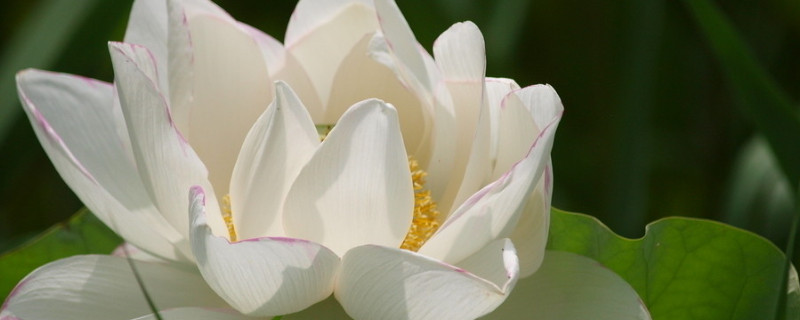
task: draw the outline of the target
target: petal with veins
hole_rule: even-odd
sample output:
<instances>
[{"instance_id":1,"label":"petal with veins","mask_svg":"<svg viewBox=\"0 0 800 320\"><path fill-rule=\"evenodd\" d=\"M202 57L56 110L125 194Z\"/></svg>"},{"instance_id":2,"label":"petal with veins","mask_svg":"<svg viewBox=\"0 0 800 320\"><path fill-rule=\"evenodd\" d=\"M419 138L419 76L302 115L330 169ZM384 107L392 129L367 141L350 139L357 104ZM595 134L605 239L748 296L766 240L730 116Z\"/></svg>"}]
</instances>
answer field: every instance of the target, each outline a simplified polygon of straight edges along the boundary
<instances>
[{"instance_id":1,"label":"petal with veins","mask_svg":"<svg viewBox=\"0 0 800 320\"><path fill-rule=\"evenodd\" d=\"M370 245L353 248L343 258L341 270L334 295L349 315L357 319L474 319L493 310L504 301L518 279L518 266L515 251L509 240L503 239L490 244L465 262L474 272L450 265L407 250Z\"/></svg>"},{"instance_id":2,"label":"petal with veins","mask_svg":"<svg viewBox=\"0 0 800 320\"><path fill-rule=\"evenodd\" d=\"M82 255L63 259L52 262L37 269L20 282L8 297L0 311L0 319L17 319L36 320L59 319L69 320L102 319L129 319L152 313L126 258L98 255ZM137 272L141 278L143 286L159 308L192 307L226 307L225 303L209 288L198 273L188 270L183 266L138 261L134 261Z\"/></svg>"},{"instance_id":3,"label":"petal with veins","mask_svg":"<svg viewBox=\"0 0 800 320\"><path fill-rule=\"evenodd\" d=\"M452 263L457 263L496 239L510 236L528 197L541 177L548 161L554 138L556 128L561 117L559 112L543 130L530 148L528 154L511 168L506 174L473 195L449 216L437 233L420 249L421 253Z\"/></svg>"},{"instance_id":4,"label":"petal with veins","mask_svg":"<svg viewBox=\"0 0 800 320\"><path fill-rule=\"evenodd\" d=\"M119 235L149 252L171 260L186 259L172 245L181 241L182 237L159 213L145 189L131 154L130 143L124 120L112 101L112 88L110 84L87 78L27 69L16 76L21 101L38 138L60 175L88 208Z\"/></svg>"},{"instance_id":5,"label":"petal with veins","mask_svg":"<svg viewBox=\"0 0 800 320\"><path fill-rule=\"evenodd\" d=\"M204 278L211 288L234 308L245 314L255 316L275 316L300 311L328 297L333 289L335 275L340 262L339 257L330 250L318 244L300 239L266 237L231 243L225 238L213 235L207 224L203 190L199 187L193 187L190 195L191 243L198 267Z\"/></svg>"},{"instance_id":6,"label":"petal with veins","mask_svg":"<svg viewBox=\"0 0 800 320\"><path fill-rule=\"evenodd\" d=\"M238 237L244 239L265 236L285 236L281 211L285 197L300 170L311 157L319 144L319 136L309 115L291 88L285 82L276 82L276 99L257 121L246 138L235 167L231 183L231 207Z\"/></svg>"},{"instance_id":7,"label":"petal with veins","mask_svg":"<svg viewBox=\"0 0 800 320\"><path fill-rule=\"evenodd\" d=\"M355 105L346 112L302 170L288 194L284 208L284 225L289 236L306 239L323 244L341 256L350 248L368 243L399 247L407 232L412 218L414 199L408 162L399 127L397 113L394 108L378 100L366 100Z\"/></svg>"},{"instance_id":8,"label":"petal with veins","mask_svg":"<svg viewBox=\"0 0 800 320\"><path fill-rule=\"evenodd\" d=\"M137 167L146 190L160 212L181 234L188 238L188 222L185 215L188 210L188 205L185 200L186 191L193 185L202 185L210 187L207 177L207 172L203 164L172 123L169 108L165 99L158 90L156 83L154 60L146 49L140 46L122 43L109 43L115 73L116 83L124 116L131 139ZM212 219L216 231L225 235L226 229L220 215ZM211 197L209 201L216 205L216 198Z\"/></svg>"}]
</instances>

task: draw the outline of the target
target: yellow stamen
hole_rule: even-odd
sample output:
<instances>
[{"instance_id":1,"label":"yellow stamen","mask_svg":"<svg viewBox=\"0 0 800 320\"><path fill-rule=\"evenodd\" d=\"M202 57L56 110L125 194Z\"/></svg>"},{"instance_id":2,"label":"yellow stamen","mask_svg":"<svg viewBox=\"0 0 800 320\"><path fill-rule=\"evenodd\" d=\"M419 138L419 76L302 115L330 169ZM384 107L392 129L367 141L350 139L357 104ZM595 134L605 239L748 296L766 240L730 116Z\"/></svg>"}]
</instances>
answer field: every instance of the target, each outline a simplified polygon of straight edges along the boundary
<instances>
[{"instance_id":1,"label":"yellow stamen","mask_svg":"<svg viewBox=\"0 0 800 320\"><path fill-rule=\"evenodd\" d=\"M237 241L237 236L233 222L233 219L231 205L231 200L230 195L226 195L223 197L222 212L222 216L228 230L231 242Z\"/></svg>"},{"instance_id":2,"label":"yellow stamen","mask_svg":"<svg viewBox=\"0 0 800 320\"><path fill-rule=\"evenodd\" d=\"M409 157L409 165L413 185L415 202L414 207L412 223L406 236L400 247L400 248L416 252L438 229L440 225L439 217L440 213L437 209L436 203L432 200L430 191L424 188L426 172L419 168L419 164L413 157Z\"/></svg>"}]
</instances>

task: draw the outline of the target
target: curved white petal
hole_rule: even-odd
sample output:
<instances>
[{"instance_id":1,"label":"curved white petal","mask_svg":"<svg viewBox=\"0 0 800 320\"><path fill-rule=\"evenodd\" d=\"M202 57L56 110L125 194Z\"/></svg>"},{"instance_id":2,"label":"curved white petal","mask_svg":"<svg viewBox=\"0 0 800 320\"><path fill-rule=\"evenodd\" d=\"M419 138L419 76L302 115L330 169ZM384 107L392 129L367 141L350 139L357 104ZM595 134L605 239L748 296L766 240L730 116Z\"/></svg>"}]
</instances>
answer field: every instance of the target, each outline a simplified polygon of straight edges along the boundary
<instances>
[{"instance_id":1,"label":"curved white petal","mask_svg":"<svg viewBox=\"0 0 800 320\"><path fill-rule=\"evenodd\" d=\"M479 273L474 273L407 250L370 245L358 247L351 250L344 256L340 274L334 294L348 314L356 319L473 319L492 311L505 300L518 278L518 265L513 246L507 239L490 244L468 263Z\"/></svg>"},{"instance_id":2,"label":"curved white petal","mask_svg":"<svg viewBox=\"0 0 800 320\"><path fill-rule=\"evenodd\" d=\"M330 21L347 8L355 4L364 6L368 8L372 8L372 0L300 0L297 4L288 24L285 36L285 42L287 46L291 46L318 29L324 29L323 25Z\"/></svg>"},{"instance_id":3,"label":"curved white petal","mask_svg":"<svg viewBox=\"0 0 800 320\"><path fill-rule=\"evenodd\" d=\"M344 59L337 70L332 89L330 98L323 123L336 123L343 113L351 106L357 102L371 98L380 99L396 107L406 148L410 152L414 152L419 149L431 126L430 119L422 102L410 88L405 87L398 76L390 69L367 56L367 49L371 36L367 35L363 38ZM417 156L416 152L411 154Z\"/></svg>"},{"instance_id":4,"label":"curved white petal","mask_svg":"<svg viewBox=\"0 0 800 320\"><path fill-rule=\"evenodd\" d=\"M125 130L126 124L113 102L113 88L110 84L95 80L76 76L27 69L17 75L19 95L35 133L60 175L87 207L107 225L122 237L149 252L171 260L184 260L173 244L181 241L182 237L159 213L148 196L131 154L129 137Z\"/></svg>"},{"instance_id":5,"label":"curved white petal","mask_svg":"<svg viewBox=\"0 0 800 320\"><path fill-rule=\"evenodd\" d=\"M53 319L75 320L98 319L130 319L151 313L144 296L129 263L125 258L99 255L82 255L59 260L40 267L21 281L8 297L0 311L0 319L48 320ZM217 308L226 307L225 303L210 289L196 271L186 270L182 266L134 261L137 272L141 278L144 287L158 308L171 308L197 306Z\"/></svg>"},{"instance_id":6,"label":"curved white petal","mask_svg":"<svg viewBox=\"0 0 800 320\"><path fill-rule=\"evenodd\" d=\"M272 84L261 50L251 35L236 23L213 15L202 14L188 17L188 27L191 39L191 79L184 79L192 83L191 99L187 107L190 111L188 117L188 130L182 130L209 171L209 178L213 185L218 197L227 194L234 165L246 134L255 121L272 100Z\"/></svg>"},{"instance_id":7,"label":"curved white petal","mask_svg":"<svg viewBox=\"0 0 800 320\"><path fill-rule=\"evenodd\" d=\"M540 129L548 124L549 120L562 110L561 102L555 90L550 85L533 85L514 91L506 96L502 101L502 105L498 120L499 124L496 163L492 177L495 179L503 174L515 163L526 154L528 148L538 134Z\"/></svg>"},{"instance_id":8,"label":"curved white petal","mask_svg":"<svg viewBox=\"0 0 800 320\"><path fill-rule=\"evenodd\" d=\"M550 219L550 208L552 192L552 184L553 178L552 165L549 165L545 168L544 175L540 180L528 199L520 214L519 220L510 237L516 247L520 261L521 277L524 278L529 276L535 272L541 264L544 257L547 242Z\"/></svg>"},{"instance_id":9,"label":"curved white petal","mask_svg":"<svg viewBox=\"0 0 800 320\"><path fill-rule=\"evenodd\" d=\"M130 137L137 166L146 190L160 212L187 240L190 227L185 215L189 207L185 200L188 189L194 185L204 185L210 188L205 167L172 122L169 108L165 99L160 93L155 82L156 70L150 52L140 46L122 43L109 43L115 74L116 86ZM215 230L225 230L224 222L217 216L214 222ZM216 203L216 198L211 197L210 202Z\"/></svg>"},{"instance_id":10,"label":"curved white petal","mask_svg":"<svg viewBox=\"0 0 800 320\"><path fill-rule=\"evenodd\" d=\"M162 0L167 2L167 55L168 63L166 67L169 87L169 103L171 107L174 123L185 136L190 136L190 118L196 88L195 83L195 58L194 37L191 33L189 22L191 18L200 15L208 16L220 21L224 21L229 25L240 25L230 15L211 1L205 0Z\"/></svg>"},{"instance_id":11,"label":"curved white petal","mask_svg":"<svg viewBox=\"0 0 800 320\"><path fill-rule=\"evenodd\" d=\"M356 246L369 243L390 246L399 246L404 238L411 223L414 201L408 162L399 127L397 113L393 107L378 100L366 100L351 107L342 117L300 173L288 194L284 208L284 225L289 236L306 239L325 245L341 256L348 250Z\"/></svg>"},{"instance_id":12,"label":"curved white petal","mask_svg":"<svg viewBox=\"0 0 800 320\"><path fill-rule=\"evenodd\" d=\"M530 194L543 175L544 168L548 161L558 123L561 117L559 112L542 131L529 150L528 154L511 168L506 174L477 192L449 216L437 233L420 249L421 253L452 263L460 261L478 250L493 240L510 236L519 219L520 214Z\"/></svg>"},{"instance_id":13,"label":"curved white petal","mask_svg":"<svg viewBox=\"0 0 800 320\"><path fill-rule=\"evenodd\" d=\"M651 319L648 311L634 289L623 279L594 260L568 252L547 251L542 267L532 276L519 282L507 301L494 312L481 319L530 319L533 314L537 320L567 320L590 319L604 320L631 319L647 320Z\"/></svg>"},{"instance_id":14,"label":"curved white petal","mask_svg":"<svg viewBox=\"0 0 800 320\"><path fill-rule=\"evenodd\" d=\"M503 99L512 91L520 89L519 85L512 79L502 78L491 78L487 77L485 80L485 90L486 100L488 104L488 108L490 120L490 148L489 152L492 169L496 167L497 152L500 126L499 122L500 114L503 108L502 103ZM495 176L492 180L496 179Z\"/></svg>"},{"instance_id":15,"label":"curved white petal","mask_svg":"<svg viewBox=\"0 0 800 320\"><path fill-rule=\"evenodd\" d=\"M303 103L310 114L314 115L315 118L320 119L320 114L324 111L316 91L306 71L293 55L289 54L282 44L278 40L267 34L259 30L244 24L239 25L249 32L258 45L266 62L270 77L274 81L282 80L288 83L302 100Z\"/></svg>"},{"instance_id":16,"label":"curved white petal","mask_svg":"<svg viewBox=\"0 0 800 320\"><path fill-rule=\"evenodd\" d=\"M430 171L431 188L442 211L449 212L483 185L489 174L490 164L489 152L490 144L490 117L487 105L484 100L485 51L483 37L479 29L471 21L453 25L438 38L434 44L434 56L437 64L442 72L444 84L452 99L455 132L444 132L447 127L437 128L435 132L438 145L433 145L437 149L441 144L454 146L455 156L434 152L435 156L454 157L453 165ZM441 161L434 158L433 163Z\"/></svg>"},{"instance_id":17,"label":"curved white petal","mask_svg":"<svg viewBox=\"0 0 800 320\"><path fill-rule=\"evenodd\" d=\"M288 191L301 169L314 153L319 143L319 136L309 115L291 88L285 82L276 82L276 99L257 121L246 138L235 167L231 183L231 207L238 237L242 239L266 236L285 236L281 211Z\"/></svg>"},{"instance_id":18,"label":"curved white petal","mask_svg":"<svg viewBox=\"0 0 800 320\"><path fill-rule=\"evenodd\" d=\"M338 256L328 249L318 244L299 239L285 238L260 238L231 243L225 238L213 235L207 224L205 210L205 195L200 187L193 187L189 199L191 203L189 217L192 222L191 236L192 248L200 271L208 284L235 309L247 315L260 316L275 316L300 311L328 297L333 289L335 275L340 261Z\"/></svg>"},{"instance_id":19,"label":"curved white petal","mask_svg":"<svg viewBox=\"0 0 800 320\"><path fill-rule=\"evenodd\" d=\"M169 98L169 85L167 75L168 56L167 47L167 20L168 22L166 1L162 0L137 0L133 3L123 42L137 44L146 47L151 51L158 67L159 73L158 83L161 91Z\"/></svg>"},{"instance_id":20,"label":"curved white petal","mask_svg":"<svg viewBox=\"0 0 800 320\"><path fill-rule=\"evenodd\" d=\"M352 49L365 35L373 33L378 30L378 20L371 2L367 0L334 0L330 1L312 0L305 0L299 2L290 20L287 30L285 40L286 48L308 73L309 78L313 84L323 106L327 106L334 77L342 61ZM311 113L316 123L321 123L323 119L317 118L317 114Z\"/></svg>"},{"instance_id":21,"label":"curved white petal","mask_svg":"<svg viewBox=\"0 0 800 320\"><path fill-rule=\"evenodd\" d=\"M419 50L419 46L411 29L394 0L375 0L374 3L381 29L388 47L407 69L416 81L420 82L423 88L431 88L431 83L429 83L428 71Z\"/></svg>"}]
</instances>

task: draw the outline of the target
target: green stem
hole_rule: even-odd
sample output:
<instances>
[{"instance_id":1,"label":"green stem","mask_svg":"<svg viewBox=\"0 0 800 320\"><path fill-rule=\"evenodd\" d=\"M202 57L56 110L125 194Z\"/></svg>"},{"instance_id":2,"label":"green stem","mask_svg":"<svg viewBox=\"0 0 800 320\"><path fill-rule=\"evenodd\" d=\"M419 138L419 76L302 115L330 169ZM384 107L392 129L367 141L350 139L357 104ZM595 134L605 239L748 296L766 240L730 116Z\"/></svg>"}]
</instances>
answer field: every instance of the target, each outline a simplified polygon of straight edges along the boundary
<instances>
[{"instance_id":1,"label":"green stem","mask_svg":"<svg viewBox=\"0 0 800 320\"><path fill-rule=\"evenodd\" d=\"M154 303L147 291L135 265L132 258L131 258L126 246L123 244L121 247L125 253L127 262L131 268L135 278L144 296L148 306L155 316L156 320L163 320Z\"/></svg>"}]
</instances>

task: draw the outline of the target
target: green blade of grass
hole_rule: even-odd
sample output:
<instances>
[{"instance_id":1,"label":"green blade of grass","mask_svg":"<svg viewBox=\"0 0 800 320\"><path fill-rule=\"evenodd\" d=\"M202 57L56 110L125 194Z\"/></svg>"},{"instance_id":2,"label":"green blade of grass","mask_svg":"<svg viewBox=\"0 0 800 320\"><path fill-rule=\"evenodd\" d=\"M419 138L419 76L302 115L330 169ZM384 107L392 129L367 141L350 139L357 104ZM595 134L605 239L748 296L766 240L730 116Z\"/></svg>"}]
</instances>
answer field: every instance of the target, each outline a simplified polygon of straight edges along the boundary
<instances>
[{"instance_id":1,"label":"green blade of grass","mask_svg":"<svg viewBox=\"0 0 800 320\"><path fill-rule=\"evenodd\" d=\"M45 0L40 3L16 31L0 57L0 142L3 141L11 125L21 110L17 105L16 88L14 84L14 75L18 70L31 67L46 68L55 62L57 58L69 42L72 35L89 15L92 10L100 1L96 0Z\"/></svg>"}]
</instances>

